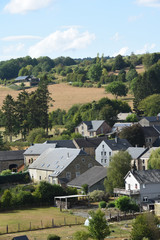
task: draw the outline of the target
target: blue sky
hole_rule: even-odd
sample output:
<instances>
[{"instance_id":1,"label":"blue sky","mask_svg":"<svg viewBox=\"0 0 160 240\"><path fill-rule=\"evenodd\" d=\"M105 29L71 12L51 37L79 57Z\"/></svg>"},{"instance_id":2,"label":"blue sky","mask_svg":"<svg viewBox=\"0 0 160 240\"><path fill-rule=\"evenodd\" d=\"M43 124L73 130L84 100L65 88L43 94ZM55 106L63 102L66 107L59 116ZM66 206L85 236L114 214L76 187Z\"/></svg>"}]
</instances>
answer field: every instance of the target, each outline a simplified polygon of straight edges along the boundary
<instances>
[{"instance_id":1,"label":"blue sky","mask_svg":"<svg viewBox=\"0 0 160 240\"><path fill-rule=\"evenodd\" d=\"M160 0L0 0L0 61L19 57L23 57L28 55L32 57L48 56L53 59L60 56L68 56L75 58L95 57L99 53L100 57L103 53L104 56L129 55L133 52L136 54L140 54L148 52L160 52L160 33L159 29L160 17Z\"/></svg>"}]
</instances>

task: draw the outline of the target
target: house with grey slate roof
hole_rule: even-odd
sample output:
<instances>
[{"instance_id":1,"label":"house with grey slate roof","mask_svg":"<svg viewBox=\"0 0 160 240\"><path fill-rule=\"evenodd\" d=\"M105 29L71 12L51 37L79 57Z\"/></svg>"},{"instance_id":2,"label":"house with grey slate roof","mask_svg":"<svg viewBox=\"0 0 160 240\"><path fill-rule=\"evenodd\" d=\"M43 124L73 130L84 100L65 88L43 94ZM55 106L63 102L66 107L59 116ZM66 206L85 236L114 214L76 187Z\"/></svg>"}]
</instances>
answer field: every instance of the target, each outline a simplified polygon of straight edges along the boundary
<instances>
[{"instance_id":1,"label":"house with grey slate roof","mask_svg":"<svg viewBox=\"0 0 160 240\"><path fill-rule=\"evenodd\" d=\"M119 151L124 151L128 149L129 147L133 147L132 146L126 139L121 139L117 137L114 138L116 139L110 140L106 139L102 141L101 142L98 146L95 151L95 159L101 164L105 167L108 167L112 156Z\"/></svg>"},{"instance_id":2,"label":"house with grey slate roof","mask_svg":"<svg viewBox=\"0 0 160 240\"><path fill-rule=\"evenodd\" d=\"M158 116L143 117L139 122L139 123L142 127L155 126L153 125L157 126L160 126L160 114L156 115Z\"/></svg>"},{"instance_id":3,"label":"house with grey slate roof","mask_svg":"<svg viewBox=\"0 0 160 240\"><path fill-rule=\"evenodd\" d=\"M40 156L43 152L49 148L76 148L72 140L57 140L51 141L49 140L43 143L35 144L34 144L27 149L24 153L24 161L26 166L30 165L34 161L36 160L38 156Z\"/></svg>"},{"instance_id":4,"label":"house with grey slate roof","mask_svg":"<svg viewBox=\"0 0 160 240\"><path fill-rule=\"evenodd\" d=\"M90 168L94 166L100 166L100 164L89 155L83 151L79 149L63 148L49 148L41 154L29 167L29 172L31 179L35 182L39 182L44 180L54 184L63 184L75 178L86 171Z\"/></svg>"},{"instance_id":5,"label":"house with grey slate roof","mask_svg":"<svg viewBox=\"0 0 160 240\"><path fill-rule=\"evenodd\" d=\"M156 202L160 202L160 170L154 169L155 170L135 171L133 170L128 172L124 179L125 183L125 189L114 189L114 193L120 195L125 195L129 196L136 201L137 204L148 210L153 209L155 201Z\"/></svg>"},{"instance_id":6,"label":"house with grey slate roof","mask_svg":"<svg viewBox=\"0 0 160 240\"><path fill-rule=\"evenodd\" d=\"M107 140L108 139L106 135L105 137L101 137L87 138L87 137L75 139L73 141L74 144L77 149L81 149L85 151L85 152L89 154L95 158L95 150L103 140Z\"/></svg>"},{"instance_id":7,"label":"house with grey slate roof","mask_svg":"<svg viewBox=\"0 0 160 240\"><path fill-rule=\"evenodd\" d=\"M132 162L132 167L135 163L137 170L146 170L146 167L143 160L141 158L142 155L148 151L148 148L140 147L129 147L127 150L127 152L131 155L132 159L131 164Z\"/></svg>"},{"instance_id":8,"label":"house with grey slate roof","mask_svg":"<svg viewBox=\"0 0 160 240\"><path fill-rule=\"evenodd\" d=\"M40 144L34 144L32 145L27 149L26 150L24 153L24 164L25 166L29 166L31 164L45 151L49 148L55 148L56 146L55 142L54 144L44 144L38 143Z\"/></svg>"},{"instance_id":9,"label":"house with grey slate roof","mask_svg":"<svg viewBox=\"0 0 160 240\"><path fill-rule=\"evenodd\" d=\"M111 127L103 120L94 120L92 121L84 121L79 124L75 129L75 132L80 134L85 137L93 137L97 136L101 134L106 134L110 132L111 131Z\"/></svg>"},{"instance_id":10,"label":"house with grey slate roof","mask_svg":"<svg viewBox=\"0 0 160 240\"><path fill-rule=\"evenodd\" d=\"M82 185L87 184L88 186L88 192L91 192L95 190L105 190L104 187L104 181L107 176L107 169L105 167L101 166L95 166L89 169L85 172L79 176L68 183L67 182L67 186L76 187L77 189L81 189L82 187Z\"/></svg>"},{"instance_id":11,"label":"house with grey slate roof","mask_svg":"<svg viewBox=\"0 0 160 240\"><path fill-rule=\"evenodd\" d=\"M148 168L148 161L152 152L153 151L157 149L159 147L150 147L152 148L148 148L147 151L146 151L142 154L140 158L141 158L142 164L142 170L147 170Z\"/></svg>"},{"instance_id":12,"label":"house with grey slate roof","mask_svg":"<svg viewBox=\"0 0 160 240\"><path fill-rule=\"evenodd\" d=\"M0 172L4 170L9 169L13 171L17 171L17 169L23 165L24 165L24 155L23 157L24 150L19 150L17 151L0 151Z\"/></svg>"}]
</instances>

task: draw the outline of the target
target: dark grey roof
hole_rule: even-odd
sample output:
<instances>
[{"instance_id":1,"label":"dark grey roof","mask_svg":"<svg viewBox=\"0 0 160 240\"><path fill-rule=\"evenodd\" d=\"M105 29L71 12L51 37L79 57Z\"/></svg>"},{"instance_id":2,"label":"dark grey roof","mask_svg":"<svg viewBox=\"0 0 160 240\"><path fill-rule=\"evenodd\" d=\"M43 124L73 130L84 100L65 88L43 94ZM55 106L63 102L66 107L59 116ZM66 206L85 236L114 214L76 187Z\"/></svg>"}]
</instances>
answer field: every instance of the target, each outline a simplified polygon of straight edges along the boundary
<instances>
[{"instance_id":1,"label":"dark grey roof","mask_svg":"<svg viewBox=\"0 0 160 240\"><path fill-rule=\"evenodd\" d=\"M38 143L40 144L35 144L29 147L24 153L24 155L39 155L43 153L43 152L49 148L55 148L56 146L56 144L44 144Z\"/></svg>"},{"instance_id":2,"label":"dark grey roof","mask_svg":"<svg viewBox=\"0 0 160 240\"><path fill-rule=\"evenodd\" d=\"M53 171L53 173L49 176L57 176L74 160L78 155L82 155L83 156L87 155L85 152L79 149L63 148L49 148L38 157L29 167L29 169L38 169L48 171Z\"/></svg>"},{"instance_id":3,"label":"dark grey roof","mask_svg":"<svg viewBox=\"0 0 160 240\"><path fill-rule=\"evenodd\" d=\"M158 131L152 126L149 126L145 127L141 127L143 131L145 137L158 137L159 135Z\"/></svg>"},{"instance_id":4,"label":"dark grey roof","mask_svg":"<svg viewBox=\"0 0 160 240\"><path fill-rule=\"evenodd\" d=\"M154 125L153 124L154 129L159 133L160 133L160 126Z\"/></svg>"},{"instance_id":5,"label":"dark grey roof","mask_svg":"<svg viewBox=\"0 0 160 240\"><path fill-rule=\"evenodd\" d=\"M129 147L127 150L127 152L131 155L132 159L137 159L148 150L148 148L138 147Z\"/></svg>"},{"instance_id":6,"label":"dark grey roof","mask_svg":"<svg viewBox=\"0 0 160 240\"><path fill-rule=\"evenodd\" d=\"M72 141L75 142L78 146L80 148L85 148L90 147L97 148L100 143L104 140L108 138L105 136L106 137L101 137L89 138L85 138L87 137L83 138L75 139Z\"/></svg>"},{"instance_id":7,"label":"dark grey roof","mask_svg":"<svg viewBox=\"0 0 160 240\"><path fill-rule=\"evenodd\" d=\"M21 236L18 236L11 239L13 240L29 240L27 236L25 235Z\"/></svg>"},{"instance_id":8,"label":"dark grey roof","mask_svg":"<svg viewBox=\"0 0 160 240\"><path fill-rule=\"evenodd\" d=\"M160 183L160 169L153 169L155 170L150 170L136 171L132 171L133 176L135 177L140 184L155 183Z\"/></svg>"},{"instance_id":9,"label":"dark grey roof","mask_svg":"<svg viewBox=\"0 0 160 240\"><path fill-rule=\"evenodd\" d=\"M91 168L76 178L71 181L67 184L69 186L80 187L84 184L88 184L89 187L93 186L95 184L105 178L106 178L107 174L107 169L105 167L101 166L95 166Z\"/></svg>"},{"instance_id":10,"label":"dark grey roof","mask_svg":"<svg viewBox=\"0 0 160 240\"><path fill-rule=\"evenodd\" d=\"M152 145L154 147L160 147L160 137L158 137Z\"/></svg>"},{"instance_id":11,"label":"dark grey roof","mask_svg":"<svg viewBox=\"0 0 160 240\"><path fill-rule=\"evenodd\" d=\"M151 116L147 117L143 117L142 120L144 118L148 120L150 122L157 122L158 121L159 122L160 121L160 117L158 116Z\"/></svg>"},{"instance_id":12,"label":"dark grey roof","mask_svg":"<svg viewBox=\"0 0 160 240\"><path fill-rule=\"evenodd\" d=\"M62 147L71 148L76 148L72 140L52 140L54 141L50 140L48 140L43 144L56 144L56 148L64 148Z\"/></svg>"},{"instance_id":13,"label":"dark grey roof","mask_svg":"<svg viewBox=\"0 0 160 240\"><path fill-rule=\"evenodd\" d=\"M0 161L4 161L15 160L22 160L24 159L24 155L22 154L26 151L24 150L18 150L16 151L0 151Z\"/></svg>"},{"instance_id":14,"label":"dark grey roof","mask_svg":"<svg viewBox=\"0 0 160 240\"><path fill-rule=\"evenodd\" d=\"M125 139L116 138L112 140L104 140L105 143L114 151L126 150L130 147L132 147L132 145Z\"/></svg>"}]
</instances>

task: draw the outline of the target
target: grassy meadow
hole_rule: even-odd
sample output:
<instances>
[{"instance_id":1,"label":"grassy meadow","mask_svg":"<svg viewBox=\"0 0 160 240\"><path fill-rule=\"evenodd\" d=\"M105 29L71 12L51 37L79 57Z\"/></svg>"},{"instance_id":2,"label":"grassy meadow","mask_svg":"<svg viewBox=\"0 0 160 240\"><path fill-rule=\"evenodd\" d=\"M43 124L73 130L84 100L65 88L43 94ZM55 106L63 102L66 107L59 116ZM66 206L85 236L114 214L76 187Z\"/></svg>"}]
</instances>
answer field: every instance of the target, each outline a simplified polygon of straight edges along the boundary
<instances>
[{"instance_id":1,"label":"grassy meadow","mask_svg":"<svg viewBox=\"0 0 160 240\"><path fill-rule=\"evenodd\" d=\"M68 211L64 211L60 212L59 209L52 207L48 207L44 208L35 208L28 210L19 210L7 212L0 213L0 240L11 240L15 236L27 235L30 240L47 240L47 236L50 234L56 234L60 236L62 240L68 239L72 239L74 232L82 230L87 230L84 224L85 218L75 216ZM132 220L124 221L119 222L109 223L111 234L108 238L119 240L118 239L128 238L130 233L131 228ZM83 223L80 225L68 226L64 226L64 220L65 218L66 225L75 223L75 218L78 223ZM32 230L34 226L36 228L42 228L38 230L30 231L25 232L25 229L29 229L31 221ZM53 228L43 229L43 228L51 226L52 222L52 219L54 219L54 225L57 227ZM18 230L18 225L20 228L20 230L24 230L24 232L14 233L9 232ZM6 225L8 225L8 230L9 234L2 235L2 233L6 232Z\"/></svg>"}]
</instances>

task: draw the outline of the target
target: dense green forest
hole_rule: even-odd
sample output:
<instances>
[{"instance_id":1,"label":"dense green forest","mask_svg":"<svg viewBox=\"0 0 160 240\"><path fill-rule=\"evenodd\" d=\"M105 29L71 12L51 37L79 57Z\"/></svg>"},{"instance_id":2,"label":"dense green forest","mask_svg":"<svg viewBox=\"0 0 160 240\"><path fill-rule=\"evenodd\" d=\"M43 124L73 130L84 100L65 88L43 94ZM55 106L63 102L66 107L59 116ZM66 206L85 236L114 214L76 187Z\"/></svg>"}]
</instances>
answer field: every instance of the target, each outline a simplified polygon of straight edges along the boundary
<instances>
[{"instance_id":1,"label":"dense green forest","mask_svg":"<svg viewBox=\"0 0 160 240\"><path fill-rule=\"evenodd\" d=\"M81 121L99 119L104 119L112 126L116 120L116 117L119 112L129 112L131 110L128 104L117 99L120 96L125 96L128 92L132 94L134 98L134 107L133 111L138 114L153 115L157 114L160 110L160 53L156 53L139 55L133 53L129 56L124 57L120 55L113 58L101 56L101 58L98 53L96 58L77 59L73 59L69 57L61 57L54 59L47 57L41 57L37 59L33 59L29 56L22 58L8 60L0 62L0 80L1 84L8 85L18 76L33 75L41 79L37 89L30 93L26 92L24 85L22 90L15 101L10 94L5 99L0 114L1 118L0 125L5 127L5 134L12 136L20 133L25 140L30 131L36 128L44 128L48 133L48 129L58 125L63 125L65 129L61 135L70 137L74 130L75 126L79 124ZM74 86L85 87L104 87L106 91L112 93L116 98L114 101L107 98L103 98L97 102L94 101L83 105L75 105L67 111L59 109L50 113L48 112L49 104L52 100L48 91L47 84L58 83L61 81L66 82ZM136 71L138 65L144 65L144 70L141 74ZM152 106L156 103L156 107Z\"/></svg>"}]
</instances>

